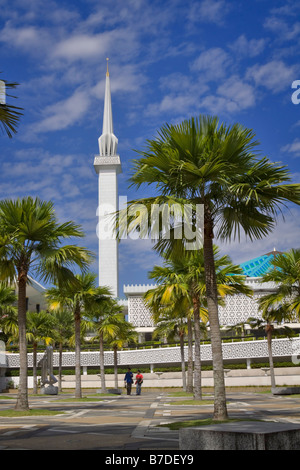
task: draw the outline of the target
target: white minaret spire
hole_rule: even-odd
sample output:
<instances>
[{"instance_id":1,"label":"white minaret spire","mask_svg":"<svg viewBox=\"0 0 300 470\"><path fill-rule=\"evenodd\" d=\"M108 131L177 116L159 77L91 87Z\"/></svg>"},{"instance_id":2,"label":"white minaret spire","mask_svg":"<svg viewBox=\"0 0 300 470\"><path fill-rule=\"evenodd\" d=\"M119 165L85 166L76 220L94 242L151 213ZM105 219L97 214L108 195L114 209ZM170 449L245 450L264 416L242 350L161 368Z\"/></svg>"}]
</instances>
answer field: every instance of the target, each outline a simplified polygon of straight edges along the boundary
<instances>
[{"instance_id":1,"label":"white minaret spire","mask_svg":"<svg viewBox=\"0 0 300 470\"><path fill-rule=\"evenodd\" d=\"M99 150L100 156L113 156L117 155L117 148L118 140L113 132L112 104L111 103L110 78L108 68L108 58L107 61L106 83L105 90L104 108L103 119L103 126L102 135L98 138L99 146Z\"/></svg>"},{"instance_id":2,"label":"white minaret spire","mask_svg":"<svg viewBox=\"0 0 300 470\"><path fill-rule=\"evenodd\" d=\"M108 58L107 65L105 92L102 135L98 138L99 148L99 155L95 155L94 164L95 171L98 175L98 186L99 204L97 213L99 218L98 223L97 232L99 240L99 285L109 287L114 297L118 297L118 242L115 235L113 219L107 214L114 214L118 209L118 197L117 174L122 172L120 158L117 154L117 148L118 140L113 132L113 126L110 83L110 78L108 68Z\"/></svg>"}]
</instances>

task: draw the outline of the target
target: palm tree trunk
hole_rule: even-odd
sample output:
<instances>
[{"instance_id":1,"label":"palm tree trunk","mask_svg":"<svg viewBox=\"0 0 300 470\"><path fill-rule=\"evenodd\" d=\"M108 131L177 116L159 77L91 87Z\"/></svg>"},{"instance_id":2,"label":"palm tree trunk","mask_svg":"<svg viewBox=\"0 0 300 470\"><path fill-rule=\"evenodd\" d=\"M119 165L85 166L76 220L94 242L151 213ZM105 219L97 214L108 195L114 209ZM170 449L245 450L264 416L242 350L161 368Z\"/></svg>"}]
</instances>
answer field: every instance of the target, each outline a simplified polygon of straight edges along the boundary
<instances>
[{"instance_id":1,"label":"palm tree trunk","mask_svg":"<svg viewBox=\"0 0 300 470\"><path fill-rule=\"evenodd\" d=\"M117 360L117 349L114 345L113 352L114 350L114 370L115 386L116 391L118 388L118 377Z\"/></svg>"},{"instance_id":2,"label":"palm tree trunk","mask_svg":"<svg viewBox=\"0 0 300 470\"><path fill-rule=\"evenodd\" d=\"M212 223L205 221L204 232L204 262L206 286L206 293L210 328L213 366L214 388L214 420L223 420L228 418L226 404L225 383L223 361L222 345L219 321L218 312L218 299L213 249L213 234Z\"/></svg>"},{"instance_id":3,"label":"palm tree trunk","mask_svg":"<svg viewBox=\"0 0 300 470\"><path fill-rule=\"evenodd\" d=\"M190 319L189 316L187 320L188 324L188 361L187 382L187 392L189 393L193 393L193 333L191 317Z\"/></svg>"},{"instance_id":4,"label":"palm tree trunk","mask_svg":"<svg viewBox=\"0 0 300 470\"><path fill-rule=\"evenodd\" d=\"M27 356L26 329L26 286L27 278L26 273L19 273L18 278L18 317L19 339L19 354L20 360L19 383L18 394L15 409L22 410L29 410L28 395L28 388L27 371L28 367Z\"/></svg>"},{"instance_id":5,"label":"palm tree trunk","mask_svg":"<svg viewBox=\"0 0 300 470\"><path fill-rule=\"evenodd\" d=\"M33 343L33 394L37 394L38 393L37 384L37 343Z\"/></svg>"},{"instance_id":6,"label":"palm tree trunk","mask_svg":"<svg viewBox=\"0 0 300 470\"><path fill-rule=\"evenodd\" d=\"M270 372L271 384L271 390L272 392L275 391L276 386L275 377L274 365L273 361L272 350L272 332L273 330L272 325L268 324L266 328L267 336L268 351L269 357Z\"/></svg>"},{"instance_id":7,"label":"palm tree trunk","mask_svg":"<svg viewBox=\"0 0 300 470\"><path fill-rule=\"evenodd\" d=\"M201 368L201 360L200 343L201 339L200 330L200 318L199 313L200 309L198 297L194 297L193 300L194 323L195 343L195 353L194 376L194 400L202 400L202 389Z\"/></svg>"},{"instance_id":8,"label":"palm tree trunk","mask_svg":"<svg viewBox=\"0 0 300 470\"><path fill-rule=\"evenodd\" d=\"M76 382L75 387L75 398L80 398L82 397L81 390L81 369L80 354L81 350L80 339L80 325L81 321L80 308L79 304L77 302L75 309L74 315L75 325L75 378Z\"/></svg>"},{"instance_id":9,"label":"palm tree trunk","mask_svg":"<svg viewBox=\"0 0 300 470\"><path fill-rule=\"evenodd\" d=\"M100 332L100 340L99 344L100 354L100 370L101 388L101 392L104 393L106 392L105 376L104 359L104 351L103 338L103 334L104 333Z\"/></svg>"},{"instance_id":10,"label":"palm tree trunk","mask_svg":"<svg viewBox=\"0 0 300 470\"><path fill-rule=\"evenodd\" d=\"M184 346L184 333L180 331L179 334L180 343L180 347L181 361L182 375L183 391L185 391L185 393L187 389L186 382L185 361Z\"/></svg>"},{"instance_id":11,"label":"palm tree trunk","mask_svg":"<svg viewBox=\"0 0 300 470\"><path fill-rule=\"evenodd\" d=\"M62 348L62 344L60 341L59 346L59 362L58 379L58 391L61 392L62 392L62 355L63 353Z\"/></svg>"}]
</instances>

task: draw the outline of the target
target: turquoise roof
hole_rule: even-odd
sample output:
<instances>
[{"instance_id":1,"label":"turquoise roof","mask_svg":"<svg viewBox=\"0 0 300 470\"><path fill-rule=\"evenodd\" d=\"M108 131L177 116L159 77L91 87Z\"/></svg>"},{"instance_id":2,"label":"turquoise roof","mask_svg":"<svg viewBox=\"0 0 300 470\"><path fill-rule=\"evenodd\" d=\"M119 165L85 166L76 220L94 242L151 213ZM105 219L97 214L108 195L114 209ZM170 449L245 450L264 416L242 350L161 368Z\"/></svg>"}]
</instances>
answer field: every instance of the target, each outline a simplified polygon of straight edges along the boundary
<instances>
[{"instance_id":1,"label":"turquoise roof","mask_svg":"<svg viewBox=\"0 0 300 470\"><path fill-rule=\"evenodd\" d=\"M262 276L272 269L272 265L271 263L274 258L274 255L279 252L274 251L252 259L246 262L240 264L240 266L243 270L244 275L246 275L250 277L258 277Z\"/></svg>"}]
</instances>

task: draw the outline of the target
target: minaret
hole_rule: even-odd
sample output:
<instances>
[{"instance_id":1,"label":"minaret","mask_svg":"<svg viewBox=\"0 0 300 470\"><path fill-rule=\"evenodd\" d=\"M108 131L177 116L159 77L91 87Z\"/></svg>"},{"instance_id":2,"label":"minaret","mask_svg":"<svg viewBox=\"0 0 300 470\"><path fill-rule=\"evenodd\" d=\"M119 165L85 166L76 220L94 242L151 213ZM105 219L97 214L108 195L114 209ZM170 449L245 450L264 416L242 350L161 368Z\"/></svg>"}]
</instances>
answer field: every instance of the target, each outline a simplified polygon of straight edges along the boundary
<instances>
[{"instance_id":1,"label":"minaret","mask_svg":"<svg viewBox=\"0 0 300 470\"><path fill-rule=\"evenodd\" d=\"M98 175L98 222L97 233L99 240L99 285L109 287L114 297L118 297L118 242L114 230L114 219L107 214L114 214L118 209L118 194L117 175L122 172L120 158L117 154L117 148L118 140L113 132L112 107L111 103L110 78L108 68L108 58L107 65L104 106L102 135L98 138L99 148L99 155L95 155L94 164L95 171Z\"/></svg>"}]
</instances>

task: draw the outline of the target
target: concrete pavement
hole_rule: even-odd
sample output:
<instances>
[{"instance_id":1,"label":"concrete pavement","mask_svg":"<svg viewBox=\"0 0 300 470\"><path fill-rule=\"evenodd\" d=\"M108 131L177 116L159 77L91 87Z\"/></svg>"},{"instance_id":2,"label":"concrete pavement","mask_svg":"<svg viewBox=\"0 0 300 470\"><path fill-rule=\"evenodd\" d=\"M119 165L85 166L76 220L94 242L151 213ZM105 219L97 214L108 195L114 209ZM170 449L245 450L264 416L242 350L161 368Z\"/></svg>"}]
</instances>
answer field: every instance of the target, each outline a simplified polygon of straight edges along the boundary
<instances>
[{"instance_id":1,"label":"concrete pavement","mask_svg":"<svg viewBox=\"0 0 300 470\"><path fill-rule=\"evenodd\" d=\"M191 399L188 405L179 404L182 398L173 398L165 391L143 390L142 396L109 396L101 399L92 392L88 395L93 401L83 402L61 401L73 397L72 393L55 396L30 397L30 408L58 410L59 414L55 416L39 416L8 418L0 416L0 450L101 450L109 453L113 451L127 452L142 451L177 451L179 447L179 431L171 431L167 428L157 426L169 422L211 418L213 413L213 404L195 405ZM300 424L300 396L274 396L269 393L258 393L245 391L227 392L228 412L230 418L250 419L259 419ZM0 398L0 410L13 409L15 400Z\"/></svg>"}]
</instances>

